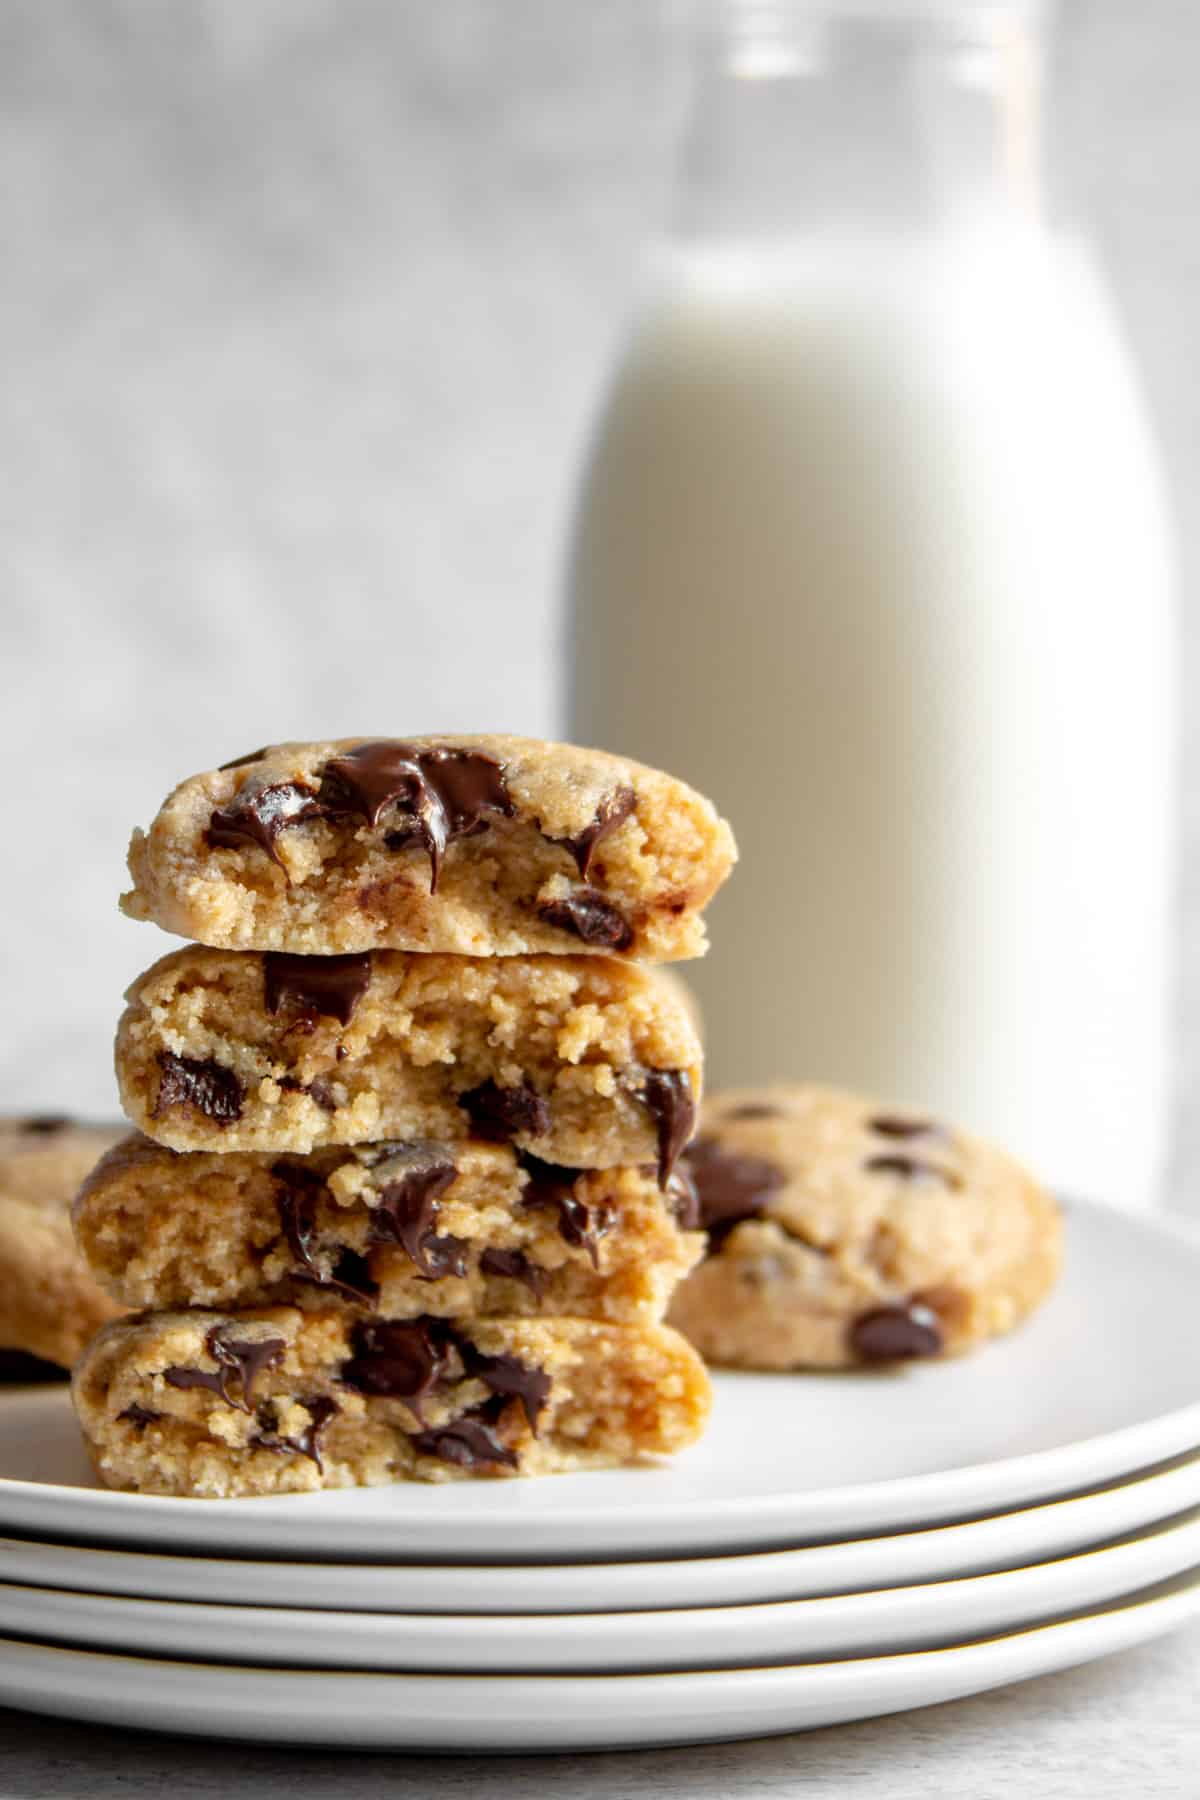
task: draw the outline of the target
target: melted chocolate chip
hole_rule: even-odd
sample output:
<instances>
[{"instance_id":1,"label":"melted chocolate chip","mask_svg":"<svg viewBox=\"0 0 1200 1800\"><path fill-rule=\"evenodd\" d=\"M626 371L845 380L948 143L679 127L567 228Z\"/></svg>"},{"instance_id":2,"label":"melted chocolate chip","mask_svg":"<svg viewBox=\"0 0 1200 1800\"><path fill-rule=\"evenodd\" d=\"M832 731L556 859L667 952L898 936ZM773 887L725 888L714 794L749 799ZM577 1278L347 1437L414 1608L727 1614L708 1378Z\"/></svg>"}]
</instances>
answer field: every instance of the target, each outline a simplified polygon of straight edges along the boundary
<instances>
[{"instance_id":1,"label":"melted chocolate chip","mask_svg":"<svg viewBox=\"0 0 1200 1800\"><path fill-rule=\"evenodd\" d=\"M754 1102L747 1102L724 1113L723 1117L728 1120L761 1120L777 1118L783 1116L779 1108L766 1103Z\"/></svg>"},{"instance_id":2,"label":"melted chocolate chip","mask_svg":"<svg viewBox=\"0 0 1200 1800\"><path fill-rule=\"evenodd\" d=\"M372 1303L378 1295L378 1285L371 1279L367 1259L348 1249L342 1249L337 1262L329 1274L325 1274L315 1259L314 1244L316 1207L324 1185L321 1177L303 1165L283 1162L273 1165L272 1172L279 1184L275 1197L282 1230L298 1266L291 1271L293 1278L342 1292L352 1300Z\"/></svg>"},{"instance_id":3,"label":"melted chocolate chip","mask_svg":"<svg viewBox=\"0 0 1200 1800\"><path fill-rule=\"evenodd\" d=\"M511 817L514 810L500 761L481 752L449 747L420 747L394 740L365 743L325 764L319 799L329 814L361 817L371 826L378 825L385 811L393 811L393 820L383 840L389 848L400 849L419 842L429 855L431 871L430 893L437 891L442 856L450 842L487 828L487 814Z\"/></svg>"},{"instance_id":4,"label":"melted chocolate chip","mask_svg":"<svg viewBox=\"0 0 1200 1800\"><path fill-rule=\"evenodd\" d=\"M446 1321L426 1316L410 1321L360 1321L354 1328L351 1357L343 1366L340 1377L345 1384L368 1395L399 1398L417 1404L447 1372L457 1340L452 1326Z\"/></svg>"},{"instance_id":5,"label":"melted chocolate chip","mask_svg":"<svg viewBox=\"0 0 1200 1800\"><path fill-rule=\"evenodd\" d=\"M241 848L248 843L264 850L275 864L283 866L275 844L279 833L288 827L322 815L322 808L313 790L299 782L280 782L258 787L251 779L226 809L213 810L207 832L209 843L216 847Z\"/></svg>"},{"instance_id":6,"label":"melted chocolate chip","mask_svg":"<svg viewBox=\"0 0 1200 1800\"><path fill-rule=\"evenodd\" d=\"M691 1138L694 1129L696 1113L690 1073L685 1070L650 1070L645 1075L642 1093L645 1104L655 1120L658 1144L658 1162L657 1171L660 1190L665 1188L679 1156Z\"/></svg>"},{"instance_id":7,"label":"melted chocolate chip","mask_svg":"<svg viewBox=\"0 0 1200 1800\"><path fill-rule=\"evenodd\" d=\"M479 1269L485 1274L516 1280L526 1285L534 1296L540 1298L545 1286L544 1272L533 1263L523 1251L513 1249L489 1248L482 1252L479 1261Z\"/></svg>"},{"instance_id":8,"label":"melted chocolate chip","mask_svg":"<svg viewBox=\"0 0 1200 1800\"><path fill-rule=\"evenodd\" d=\"M156 1410L145 1407L135 1402L117 1415L118 1421L125 1421L133 1424L142 1429L147 1425L160 1419L163 1415Z\"/></svg>"},{"instance_id":9,"label":"melted chocolate chip","mask_svg":"<svg viewBox=\"0 0 1200 1800\"><path fill-rule=\"evenodd\" d=\"M371 1396L401 1398L420 1417L420 1402L451 1370L456 1356L466 1375L483 1380L492 1390L493 1402L519 1398L532 1430L550 1392L550 1379L542 1370L532 1369L509 1355L487 1356L449 1321L425 1315L412 1321L362 1321L355 1325L352 1343L353 1355L343 1366L340 1379L347 1385ZM488 1421L493 1422L504 1408L493 1404Z\"/></svg>"},{"instance_id":10,"label":"melted chocolate chip","mask_svg":"<svg viewBox=\"0 0 1200 1800\"><path fill-rule=\"evenodd\" d=\"M219 772L226 772L252 764L261 760L266 756L271 746L263 746L258 749L235 758L219 766Z\"/></svg>"},{"instance_id":11,"label":"melted chocolate chip","mask_svg":"<svg viewBox=\"0 0 1200 1800\"><path fill-rule=\"evenodd\" d=\"M459 1096L459 1103L467 1114L476 1135L490 1141L506 1142L521 1133L534 1137L544 1136L550 1126L550 1110L547 1101L524 1081L519 1087L502 1088L490 1079L478 1087Z\"/></svg>"},{"instance_id":12,"label":"melted chocolate chip","mask_svg":"<svg viewBox=\"0 0 1200 1800\"><path fill-rule=\"evenodd\" d=\"M255 1382L262 1370L278 1366L286 1349L284 1338L241 1339L231 1336L229 1327L215 1326L206 1334L205 1348L219 1366L216 1372L178 1366L168 1367L162 1372L168 1384L180 1389L207 1388L219 1394L225 1403L245 1412L250 1412ZM241 1383L241 1399L230 1392L229 1383L235 1376Z\"/></svg>"},{"instance_id":13,"label":"melted chocolate chip","mask_svg":"<svg viewBox=\"0 0 1200 1800\"><path fill-rule=\"evenodd\" d=\"M319 1075L308 1084L307 1091L312 1100L324 1111L332 1113L338 1109L338 1102L331 1078Z\"/></svg>"},{"instance_id":14,"label":"melted chocolate chip","mask_svg":"<svg viewBox=\"0 0 1200 1800\"><path fill-rule=\"evenodd\" d=\"M420 1276L426 1279L438 1279L450 1273L461 1278L466 1275L465 1242L452 1236L439 1236L435 1229L439 1208L439 1197L454 1182L457 1172L454 1160L434 1145L416 1143L397 1147L387 1161L389 1179L380 1191L378 1204L371 1209L371 1242L397 1242L410 1256Z\"/></svg>"},{"instance_id":15,"label":"melted chocolate chip","mask_svg":"<svg viewBox=\"0 0 1200 1800\"><path fill-rule=\"evenodd\" d=\"M274 1017L287 1005L312 1022L319 1016L333 1017L346 1026L352 1018L357 1004L369 985L372 965L372 952L332 956L306 956L269 952L262 957L266 1011Z\"/></svg>"},{"instance_id":16,"label":"melted chocolate chip","mask_svg":"<svg viewBox=\"0 0 1200 1800\"><path fill-rule=\"evenodd\" d=\"M716 1138L702 1136L693 1141L685 1156L685 1164L695 1184L699 1205L699 1222L709 1233L709 1249L715 1251L739 1222L762 1216L771 1195L786 1183L784 1172L766 1159L729 1149Z\"/></svg>"},{"instance_id":17,"label":"melted chocolate chip","mask_svg":"<svg viewBox=\"0 0 1200 1800\"><path fill-rule=\"evenodd\" d=\"M903 1360L939 1354L943 1347L943 1339L938 1316L928 1307L911 1300L907 1303L879 1307L865 1313L851 1323L848 1335L851 1348L862 1360L870 1362Z\"/></svg>"},{"instance_id":18,"label":"melted chocolate chip","mask_svg":"<svg viewBox=\"0 0 1200 1800\"><path fill-rule=\"evenodd\" d=\"M460 1352L466 1374L484 1381L497 1396L519 1398L532 1433L537 1434L538 1419L548 1400L552 1385L550 1376L542 1370L529 1367L514 1356L503 1354L487 1355L479 1351L470 1340L461 1339Z\"/></svg>"},{"instance_id":19,"label":"melted chocolate chip","mask_svg":"<svg viewBox=\"0 0 1200 1800\"><path fill-rule=\"evenodd\" d=\"M567 1244L586 1251L594 1268L598 1267L597 1241L613 1226L612 1209L601 1206L589 1206L575 1194L574 1188L580 1172L548 1163L527 1154L520 1158L521 1165L530 1178L522 1193L521 1204L530 1209L556 1209L559 1234Z\"/></svg>"},{"instance_id":20,"label":"melted chocolate chip","mask_svg":"<svg viewBox=\"0 0 1200 1800\"><path fill-rule=\"evenodd\" d=\"M160 1051L157 1058L160 1074L158 1091L151 1115L157 1119L165 1109L178 1105L191 1105L220 1126L241 1119L244 1086L235 1074L212 1059L202 1060L179 1056L169 1051Z\"/></svg>"},{"instance_id":21,"label":"melted chocolate chip","mask_svg":"<svg viewBox=\"0 0 1200 1800\"><path fill-rule=\"evenodd\" d=\"M318 1469L322 1470L321 1438L328 1425L341 1410L336 1400L329 1396L297 1396L297 1402L309 1413L309 1422L297 1436L282 1436L278 1430L278 1413L274 1402L267 1403L258 1409L259 1433L252 1441L253 1447L301 1455L313 1461Z\"/></svg>"},{"instance_id":22,"label":"melted chocolate chip","mask_svg":"<svg viewBox=\"0 0 1200 1800\"><path fill-rule=\"evenodd\" d=\"M70 1122L69 1116L46 1114L29 1116L19 1121L18 1130L23 1135L47 1136L54 1135L69 1127Z\"/></svg>"},{"instance_id":23,"label":"melted chocolate chip","mask_svg":"<svg viewBox=\"0 0 1200 1800\"><path fill-rule=\"evenodd\" d=\"M935 1124L926 1120L906 1118L890 1115L878 1115L868 1120L868 1129L875 1133L892 1139L903 1140L932 1135L936 1136L941 1135L940 1128Z\"/></svg>"},{"instance_id":24,"label":"melted chocolate chip","mask_svg":"<svg viewBox=\"0 0 1200 1800\"><path fill-rule=\"evenodd\" d=\"M482 1417L467 1414L450 1424L415 1434L410 1439L417 1454L430 1456L466 1469L493 1462L514 1469L519 1465L517 1455L499 1440Z\"/></svg>"},{"instance_id":25,"label":"melted chocolate chip","mask_svg":"<svg viewBox=\"0 0 1200 1800\"><path fill-rule=\"evenodd\" d=\"M892 1175L905 1180L936 1180L951 1188L955 1188L961 1185L958 1177L930 1162L900 1154L872 1156L864 1161L863 1167L867 1172Z\"/></svg>"},{"instance_id":26,"label":"melted chocolate chip","mask_svg":"<svg viewBox=\"0 0 1200 1800\"><path fill-rule=\"evenodd\" d=\"M227 1370L207 1371L187 1366L173 1365L163 1370L164 1378L168 1384L180 1390L195 1389L208 1389L216 1393L227 1403L241 1408L240 1402L233 1400L226 1391Z\"/></svg>"},{"instance_id":27,"label":"melted chocolate chip","mask_svg":"<svg viewBox=\"0 0 1200 1800\"><path fill-rule=\"evenodd\" d=\"M581 878L586 881L594 852L599 843L611 834L636 810L636 795L631 787L620 787L602 799L590 824L574 835L566 838L551 838L547 840L561 846L573 857Z\"/></svg>"},{"instance_id":28,"label":"melted chocolate chip","mask_svg":"<svg viewBox=\"0 0 1200 1800\"><path fill-rule=\"evenodd\" d=\"M689 1169L689 1160L686 1156L669 1178L665 1192L666 1203L679 1228L685 1232L700 1228L702 1221L700 1199L696 1182Z\"/></svg>"},{"instance_id":29,"label":"melted chocolate chip","mask_svg":"<svg viewBox=\"0 0 1200 1800\"><path fill-rule=\"evenodd\" d=\"M553 928L569 933L590 946L617 951L627 950L635 940L632 928L618 910L593 889L583 888L560 899L541 902L537 907L538 918Z\"/></svg>"}]
</instances>

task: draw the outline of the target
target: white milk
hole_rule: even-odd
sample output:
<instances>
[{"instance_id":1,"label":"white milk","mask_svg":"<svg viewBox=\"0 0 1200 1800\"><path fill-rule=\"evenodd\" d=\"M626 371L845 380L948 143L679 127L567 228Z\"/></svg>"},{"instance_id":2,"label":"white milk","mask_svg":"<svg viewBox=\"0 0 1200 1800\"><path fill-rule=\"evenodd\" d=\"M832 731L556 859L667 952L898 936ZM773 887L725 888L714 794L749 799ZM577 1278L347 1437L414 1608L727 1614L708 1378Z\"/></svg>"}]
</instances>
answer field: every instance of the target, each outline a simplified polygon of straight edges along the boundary
<instances>
[{"instance_id":1,"label":"white milk","mask_svg":"<svg viewBox=\"0 0 1200 1800\"><path fill-rule=\"evenodd\" d=\"M572 571L575 628L572 736L668 767L711 795L734 824L743 860L710 915L714 948L692 973L705 1013L713 1084L813 1077L920 1104L999 1137L1063 1190L1147 1203L1161 1171L1166 1100L1166 975L1171 829L1171 669L1168 555L1153 456L1123 350L1081 254L1031 233L983 242L811 243L803 249L682 250L662 260L601 424L579 505Z\"/></svg>"}]
</instances>

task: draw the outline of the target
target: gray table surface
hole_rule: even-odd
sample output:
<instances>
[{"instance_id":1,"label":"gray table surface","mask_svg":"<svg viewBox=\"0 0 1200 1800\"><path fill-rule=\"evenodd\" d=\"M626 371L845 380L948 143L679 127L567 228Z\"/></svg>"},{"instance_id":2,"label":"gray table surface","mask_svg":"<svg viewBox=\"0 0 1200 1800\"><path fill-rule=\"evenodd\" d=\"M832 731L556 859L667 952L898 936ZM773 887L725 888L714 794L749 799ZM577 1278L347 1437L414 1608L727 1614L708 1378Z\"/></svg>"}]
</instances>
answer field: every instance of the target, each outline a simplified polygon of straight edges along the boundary
<instances>
[{"instance_id":1,"label":"gray table surface","mask_svg":"<svg viewBox=\"0 0 1200 1800\"><path fill-rule=\"evenodd\" d=\"M664 1751L536 1758L418 1757L270 1749L110 1730L12 1712L0 1712L0 1793L8 1800L111 1800L170 1794L173 1800L251 1794L258 1800L333 1793L345 1799L385 1793L439 1800L485 1794L493 1800L539 1793L543 1800L683 1800L758 1800L762 1797L886 1795L887 1800L934 1800L959 1793L973 1800L1106 1800L1110 1795L1155 1800L1200 1794L1200 1624L1162 1640L1082 1668L950 1704L854 1725L746 1743Z\"/></svg>"}]
</instances>

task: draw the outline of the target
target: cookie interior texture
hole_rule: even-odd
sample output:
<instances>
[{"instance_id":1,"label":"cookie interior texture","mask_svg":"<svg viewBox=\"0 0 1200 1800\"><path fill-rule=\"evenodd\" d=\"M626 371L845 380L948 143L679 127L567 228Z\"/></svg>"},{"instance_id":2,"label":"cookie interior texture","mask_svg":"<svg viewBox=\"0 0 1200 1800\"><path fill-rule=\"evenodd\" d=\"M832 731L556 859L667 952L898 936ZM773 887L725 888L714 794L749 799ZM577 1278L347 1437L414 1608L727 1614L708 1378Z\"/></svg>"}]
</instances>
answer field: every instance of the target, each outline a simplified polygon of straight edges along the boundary
<instances>
[{"instance_id":1,"label":"cookie interior texture","mask_svg":"<svg viewBox=\"0 0 1200 1800\"><path fill-rule=\"evenodd\" d=\"M555 1473L627 1464L680 1450L701 1432L711 1399L703 1365L686 1341L663 1325L620 1326L587 1320L366 1321L332 1304L316 1313L283 1307L243 1311L169 1313L113 1323L88 1348L74 1375L75 1405L98 1473L106 1485L149 1493L225 1497L386 1483L406 1476L429 1480Z\"/></svg>"},{"instance_id":2,"label":"cookie interior texture","mask_svg":"<svg viewBox=\"0 0 1200 1800\"><path fill-rule=\"evenodd\" d=\"M705 1103L701 1128L687 1158L700 1195L701 1221L709 1230L709 1253L677 1291L668 1316L714 1364L763 1370L885 1364L963 1351L1014 1326L1047 1296L1057 1279L1062 1261L1062 1219L1053 1198L1006 1153L916 1111L882 1106L857 1096L812 1085L713 1095Z\"/></svg>"},{"instance_id":3,"label":"cookie interior texture","mask_svg":"<svg viewBox=\"0 0 1200 1800\"><path fill-rule=\"evenodd\" d=\"M93 1270L119 1302L131 1307L241 1306L279 1300L318 1309L333 1295L390 1318L576 1315L617 1320L661 1317L673 1288L700 1256L704 1239L686 1225L692 1202L680 1176L662 1194L652 1168L583 1172L548 1166L500 1144L387 1143L319 1151L306 1158L270 1153L180 1154L135 1134L111 1151L86 1181L75 1204L75 1232Z\"/></svg>"},{"instance_id":4,"label":"cookie interior texture","mask_svg":"<svg viewBox=\"0 0 1200 1800\"><path fill-rule=\"evenodd\" d=\"M511 736L470 735L387 740L354 739L270 746L182 782L169 796L147 832L135 831L128 859L134 886L121 903L128 914L214 947L332 954L382 948L480 955L574 952L668 961L704 953L703 909L737 857L732 834L708 801L674 778L608 753Z\"/></svg>"},{"instance_id":5,"label":"cookie interior texture","mask_svg":"<svg viewBox=\"0 0 1200 1800\"><path fill-rule=\"evenodd\" d=\"M117 1071L125 1113L146 1134L178 1150L310 1150L325 1145L422 1138L451 1143L472 1135L502 1139L549 1162L574 1167L611 1167L656 1161L664 1182L691 1130L701 1077L701 1050L694 1023L676 987L641 967L590 957L468 958L381 951L346 959L332 971L318 960L186 947L163 959L131 986L117 1036Z\"/></svg>"}]
</instances>

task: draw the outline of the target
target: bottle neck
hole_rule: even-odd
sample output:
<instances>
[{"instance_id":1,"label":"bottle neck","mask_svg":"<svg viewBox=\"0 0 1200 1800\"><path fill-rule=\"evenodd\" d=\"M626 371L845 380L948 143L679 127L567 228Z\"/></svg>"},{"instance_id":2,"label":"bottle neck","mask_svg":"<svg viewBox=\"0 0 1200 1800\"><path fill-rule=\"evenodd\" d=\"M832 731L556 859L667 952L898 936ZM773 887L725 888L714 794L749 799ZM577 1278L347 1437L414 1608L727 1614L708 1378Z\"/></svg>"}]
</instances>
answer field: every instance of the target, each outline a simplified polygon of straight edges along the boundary
<instances>
[{"instance_id":1,"label":"bottle neck","mask_svg":"<svg viewBox=\"0 0 1200 1800\"><path fill-rule=\"evenodd\" d=\"M714 0L699 39L694 91L674 209L674 234L682 238L782 237L862 230L881 232L975 230L1036 224L1040 216L1037 138L1039 52L1036 11L1017 0L874 0Z\"/></svg>"}]
</instances>

